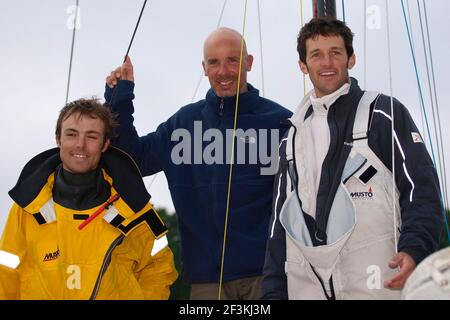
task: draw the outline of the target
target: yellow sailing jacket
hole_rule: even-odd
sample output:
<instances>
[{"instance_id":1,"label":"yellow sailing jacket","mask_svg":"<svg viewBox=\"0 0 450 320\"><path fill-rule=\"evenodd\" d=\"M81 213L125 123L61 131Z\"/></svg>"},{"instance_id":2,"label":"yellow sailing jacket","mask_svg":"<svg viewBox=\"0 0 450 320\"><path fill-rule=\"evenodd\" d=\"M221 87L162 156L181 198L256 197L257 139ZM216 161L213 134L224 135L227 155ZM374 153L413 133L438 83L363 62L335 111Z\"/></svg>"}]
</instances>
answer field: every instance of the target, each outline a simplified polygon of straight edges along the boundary
<instances>
[{"instance_id":1,"label":"yellow sailing jacket","mask_svg":"<svg viewBox=\"0 0 450 320\"><path fill-rule=\"evenodd\" d=\"M111 196L119 194L120 198L80 230L78 226L102 206L82 211L77 211L65 208L53 202L52 193L54 178L53 172L49 175L40 190L36 185L36 178L31 185L25 176L29 177L30 166L24 168L18 183L9 193L15 201L10 212L0 243L0 250L13 254L21 261L15 269L0 264L0 299L168 299L170 292L169 287L177 279L177 272L174 265L172 253L168 246L156 253L152 252L156 239L163 237L168 230L148 200L150 196L136 196L136 192L144 192L145 186L129 184L115 183L105 168L112 172L120 170L119 181L128 173L123 166L123 161L118 164L102 167L103 176L111 186ZM51 166L47 161L38 168L51 168L59 157L58 149L51 149L57 153L51 155ZM120 156L120 151L116 150L108 151L105 158ZM34 198L24 191L37 194ZM123 190L123 195L117 190Z\"/></svg>"}]
</instances>

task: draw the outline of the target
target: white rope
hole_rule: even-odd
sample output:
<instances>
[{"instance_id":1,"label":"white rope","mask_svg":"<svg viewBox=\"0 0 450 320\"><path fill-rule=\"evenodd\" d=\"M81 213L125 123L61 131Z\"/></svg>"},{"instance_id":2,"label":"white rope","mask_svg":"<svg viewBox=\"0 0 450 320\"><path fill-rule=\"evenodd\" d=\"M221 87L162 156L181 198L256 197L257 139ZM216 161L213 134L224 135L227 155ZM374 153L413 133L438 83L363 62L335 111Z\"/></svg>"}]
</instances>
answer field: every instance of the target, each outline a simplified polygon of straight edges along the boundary
<instances>
[{"instance_id":1,"label":"white rope","mask_svg":"<svg viewBox=\"0 0 450 320\"><path fill-rule=\"evenodd\" d=\"M75 14L73 28L71 46L70 56L69 67L67 84L66 91L65 104L69 103L68 102L70 88L71 76L73 62L73 58L75 45L76 31L78 23L78 22L79 0L76 0L75 9Z\"/></svg>"},{"instance_id":2,"label":"white rope","mask_svg":"<svg viewBox=\"0 0 450 320\"><path fill-rule=\"evenodd\" d=\"M262 31L261 24L260 4L260 0L257 1L258 16L259 36L260 46L260 50L261 70L261 74L262 88L261 86L262 91L262 95L263 97L265 96L264 73L263 51Z\"/></svg>"},{"instance_id":3,"label":"white rope","mask_svg":"<svg viewBox=\"0 0 450 320\"><path fill-rule=\"evenodd\" d=\"M303 28L304 24L303 6L303 0L300 0L300 28ZM306 96L307 92L306 83L306 76L302 71L303 87L303 96Z\"/></svg>"},{"instance_id":4,"label":"white rope","mask_svg":"<svg viewBox=\"0 0 450 320\"><path fill-rule=\"evenodd\" d=\"M364 89L367 90L367 0L364 0L364 32L363 41L364 41L363 46L363 50L364 68Z\"/></svg>"},{"instance_id":5,"label":"white rope","mask_svg":"<svg viewBox=\"0 0 450 320\"><path fill-rule=\"evenodd\" d=\"M389 14L388 0L385 0L386 13L387 31L387 46L389 74L390 95L391 113L391 119L392 117L391 126L391 137L392 167L392 205L393 211L394 229L394 233L395 253L398 249L397 237L398 231L396 211L396 196L395 167L395 142L394 115L393 92L392 62L391 55L390 35Z\"/></svg>"}]
</instances>

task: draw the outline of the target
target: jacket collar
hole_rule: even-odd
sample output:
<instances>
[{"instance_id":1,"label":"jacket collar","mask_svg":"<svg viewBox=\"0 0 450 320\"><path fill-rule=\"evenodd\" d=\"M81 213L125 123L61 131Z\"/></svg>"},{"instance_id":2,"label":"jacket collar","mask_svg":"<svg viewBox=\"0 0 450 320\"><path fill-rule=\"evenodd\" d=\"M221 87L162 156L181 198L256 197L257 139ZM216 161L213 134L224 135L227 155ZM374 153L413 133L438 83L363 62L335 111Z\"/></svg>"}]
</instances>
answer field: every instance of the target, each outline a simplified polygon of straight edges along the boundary
<instances>
[{"instance_id":1,"label":"jacket collar","mask_svg":"<svg viewBox=\"0 0 450 320\"><path fill-rule=\"evenodd\" d=\"M335 110L339 113L345 112L344 113L350 112L355 106L357 107L359 99L360 99L363 93L356 79L351 77L350 79L351 83L348 91L342 87L337 91L342 90L348 93L340 95L337 99L333 100L332 104L328 106L328 110L332 107L337 103L345 110ZM289 120L294 125L299 125L305 121L314 111L314 109L311 103L311 97L314 91L312 89L302 100L298 106L297 109L293 115Z\"/></svg>"},{"instance_id":2,"label":"jacket collar","mask_svg":"<svg viewBox=\"0 0 450 320\"><path fill-rule=\"evenodd\" d=\"M234 116L236 104L237 95L230 97L222 98L217 95L211 87L206 94L206 107L207 112L211 113L217 116L221 115L220 114L220 106L223 100L223 109L222 114L225 116ZM248 91L239 95L239 99L238 114L252 113L258 106L259 95L259 91L250 84L248 82Z\"/></svg>"},{"instance_id":3,"label":"jacket collar","mask_svg":"<svg viewBox=\"0 0 450 320\"><path fill-rule=\"evenodd\" d=\"M101 156L100 166L112 179L112 185L122 198L134 212L140 211L147 203L150 199L150 196L146 189L141 175L137 166L130 156L116 147L111 147ZM32 159L27 163L23 169L15 186L9 191L9 195L20 207L24 208L30 205L38 196L47 184L49 180L53 181L53 174L61 161L59 154L59 148L54 148L43 152Z\"/></svg>"},{"instance_id":4,"label":"jacket collar","mask_svg":"<svg viewBox=\"0 0 450 320\"><path fill-rule=\"evenodd\" d=\"M328 111L330 108L339 97L348 93L350 89L350 84L346 82L343 86L334 92L328 95L324 96L320 98L317 98L314 92L310 95L310 101L312 105L315 114L318 115L327 115Z\"/></svg>"}]
</instances>

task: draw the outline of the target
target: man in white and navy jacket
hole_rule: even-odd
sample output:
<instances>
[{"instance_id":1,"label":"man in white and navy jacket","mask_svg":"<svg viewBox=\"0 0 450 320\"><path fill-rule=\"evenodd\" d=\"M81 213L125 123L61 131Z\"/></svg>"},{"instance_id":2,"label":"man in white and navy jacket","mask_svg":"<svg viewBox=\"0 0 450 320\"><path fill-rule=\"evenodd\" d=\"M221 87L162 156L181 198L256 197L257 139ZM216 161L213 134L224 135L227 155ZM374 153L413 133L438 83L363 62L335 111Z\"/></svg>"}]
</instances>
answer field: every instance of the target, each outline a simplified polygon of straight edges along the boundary
<instances>
[{"instance_id":1,"label":"man in white and navy jacket","mask_svg":"<svg viewBox=\"0 0 450 320\"><path fill-rule=\"evenodd\" d=\"M427 256L437 250L443 222L439 185L436 171L417 128L406 108L396 100L378 93L362 91L354 78L349 78L348 71L356 64L352 45L353 33L343 22L328 18L312 20L301 29L298 39L301 71L309 76L315 88L304 99L290 120L291 128L280 143L280 165L274 188L273 213L269 231L262 290L262 299L399 299L405 282L417 264ZM394 109L394 140L392 136L391 101Z\"/></svg>"}]
</instances>

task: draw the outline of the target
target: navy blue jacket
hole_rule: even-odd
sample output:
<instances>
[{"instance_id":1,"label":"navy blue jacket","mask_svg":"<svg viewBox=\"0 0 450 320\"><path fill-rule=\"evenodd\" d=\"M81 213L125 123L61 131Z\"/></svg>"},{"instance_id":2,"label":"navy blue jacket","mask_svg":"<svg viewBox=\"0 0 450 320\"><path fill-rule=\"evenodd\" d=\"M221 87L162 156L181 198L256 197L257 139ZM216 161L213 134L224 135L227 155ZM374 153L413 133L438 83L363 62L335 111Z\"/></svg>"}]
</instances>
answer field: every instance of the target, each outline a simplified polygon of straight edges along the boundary
<instances>
[{"instance_id":1,"label":"navy blue jacket","mask_svg":"<svg viewBox=\"0 0 450 320\"><path fill-rule=\"evenodd\" d=\"M143 177L162 171L165 173L178 219L181 239L183 272L184 280L189 283L219 282L226 207L229 171L229 159L225 150L225 143L211 153L212 141L221 145L217 140L201 136L209 129L219 129L224 142L226 138L225 130L233 128L236 97L219 98L211 88L207 93L206 99L184 106L165 122L159 125L156 131L145 136L139 137L133 125L133 95L134 84L129 81L119 81L112 104L112 110L118 114L119 127L118 138L114 141L114 145L128 152L134 158L141 170ZM274 175L260 175L262 165L259 156L257 163L252 164L247 154L245 164L237 164L237 155L235 151L235 159L233 168L223 281L229 281L262 274L269 221L271 214L272 192ZM248 92L240 94L237 128L255 130L256 136L238 137L236 141L235 150L242 147L248 150L258 144L258 151L264 140L259 129L281 129L275 143L277 147L274 151L278 153L278 143L288 127L281 125L281 121L290 117L292 113L288 110L269 100L259 96L259 91L248 84ZM216 157L216 163L206 164L202 156L203 152L216 156L220 156L220 151L224 151L220 161ZM111 97L112 90L107 87L105 97L108 102ZM181 143L187 147L180 152ZM269 138L265 147L271 144ZM186 160L179 164L180 158ZM188 140L187 135L193 138Z\"/></svg>"},{"instance_id":2,"label":"navy blue jacket","mask_svg":"<svg viewBox=\"0 0 450 320\"><path fill-rule=\"evenodd\" d=\"M443 225L443 211L437 174L424 143L414 141L414 134L419 132L408 111L398 100L394 99L394 128L396 135L395 164L395 181L400 196L399 201L401 209L401 227L397 250L410 254L417 264L430 254L438 249L440 235ZM351 150L353 125L359 101L363 94L356 80L352 78L351 88L348 94L342 96L330 107L327 117L330 133L330 146L323 163L317 197L316 220L305 214L306 223L311 234L320 234L319 239L324 239L323 243L314 243L315 246L326 244L326 228L329 215L336 191L340 183L344 166ZM273 205L273 214L270 226L275 222L273 236L268 240L262 294L264 299L287 299L287 281L284 269L286 258L286 238L284 229L277 218L286 199L287 175L288 166L286 158L286 143L293 143L284 138L280 148L280 164L273 192L278 195L278 200ZM370 111L370 127L368 135L368 145L388 169L392 170L391 98L381 94L378 99L372 103ZM311 116L313 110L311 106L304 118Z\"/></svg>"}]
</instances>

